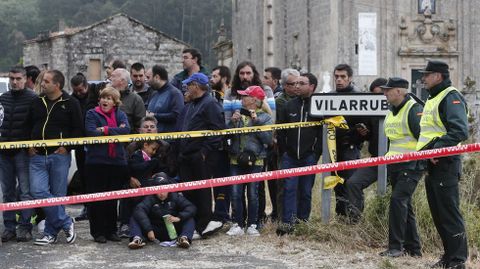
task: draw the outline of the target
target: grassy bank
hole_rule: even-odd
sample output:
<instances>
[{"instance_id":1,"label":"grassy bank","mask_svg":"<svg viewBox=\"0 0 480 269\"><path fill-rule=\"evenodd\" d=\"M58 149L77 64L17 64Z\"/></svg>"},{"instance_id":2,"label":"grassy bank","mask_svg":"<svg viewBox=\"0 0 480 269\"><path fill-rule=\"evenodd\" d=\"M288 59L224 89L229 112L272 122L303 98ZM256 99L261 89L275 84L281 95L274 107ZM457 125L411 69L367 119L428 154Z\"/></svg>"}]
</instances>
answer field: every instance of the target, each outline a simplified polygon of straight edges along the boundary
<instances>
[{"instance_id":1,"label":"grassy bank","mask_svg":"<svg viewBox=\"0 0 480 269\"><path fill-rule=\"evenodd\" d=\"M295 234L302 237L332 244L349 249L365 250L371 248L385 248L388 240L388 213L390 194L390 188L386 196L376 196L376 183L366 190L366 206L363 219L357 225L348 225L333 215L330 223L326 225L321 223L320 214L321 202L319 184L316 184L313 206L312 218L310 222L298 225ZM464 161L464 171L460 186L461 208L466 223L471 259L477 259L478 251L480 245L480 154L469 154ZM439 256L443 250L440 239L433 223L426 198L424 180L421 179L414 196L414 209L416 213L418 226L424 253L431 256ZM332 199L332 213L334 202Z\"/></svg>"}]
</instances>

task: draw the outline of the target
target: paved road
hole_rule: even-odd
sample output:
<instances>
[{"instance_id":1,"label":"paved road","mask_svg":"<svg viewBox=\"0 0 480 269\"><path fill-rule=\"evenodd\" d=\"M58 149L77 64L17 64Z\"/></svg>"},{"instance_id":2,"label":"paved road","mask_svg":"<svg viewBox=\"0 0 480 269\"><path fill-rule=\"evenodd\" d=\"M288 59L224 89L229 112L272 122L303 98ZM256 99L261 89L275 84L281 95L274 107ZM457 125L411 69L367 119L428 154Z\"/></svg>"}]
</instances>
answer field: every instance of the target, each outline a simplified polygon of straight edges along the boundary
<instances>
[{"instance_id":1,"label":"paved road","mask_svg":"<svg viewBox=\"0 0 480 269\"><path fill-rule=\"evenodd\" d=\"M431 261L422 260L405 257L391 262L379 257L376 250L368 252L358 252L353 250L333 249L325 243L314 242L304 240L300 237L277 237L271 227L269 231L264 231L260 237L241 236L232 238L223 233L209 239L194 241L191 249L167 248L151 243L139 250L131 250L127 248L127 239L122 242L102 244L95 243L89 234L87 220L76 223L78 238L74 244L66 244L63 232L60 233L58 242L50 246L34 246L32 242L24 243L8 242L0 246L0 269L13 268L17 269L44 268L140 268L144 269L155 268L285 268L361 269L366 268L425 268ZM82 207L76 206L67 206L68 211L73 216L77 215ZM389 262L395 267L387 267Z\"/></svg>"},{"instance_id":2,"label":"paved road","mask_svg":"<svg viewBox=\"0 0 480 269\"><path fill-rule=\"evenodd\" d=\"M98 244L93 241L88 232L88 221L76 222L78 237L74 245L67 245L62 231L59 235L59 241L51 246L36 246L31 242L25 243L7 242L0 247L0 268L92 268L184 268L289 268L282 260L257 257L248 251L237 251L237 248L243 245L242 241L262 241L262 238L229 238L223 235L210 239L198 241L194 241L193 246L187 250L175 248L166 248L150 243L143 249L134 251L127 248L127 239L117 243ZM73 217L81 210L78 206L69 206L68 210ZM219 249L216 241L221 241L222 245L231 247L226 250Z\"/></svg>"}]
</instances>

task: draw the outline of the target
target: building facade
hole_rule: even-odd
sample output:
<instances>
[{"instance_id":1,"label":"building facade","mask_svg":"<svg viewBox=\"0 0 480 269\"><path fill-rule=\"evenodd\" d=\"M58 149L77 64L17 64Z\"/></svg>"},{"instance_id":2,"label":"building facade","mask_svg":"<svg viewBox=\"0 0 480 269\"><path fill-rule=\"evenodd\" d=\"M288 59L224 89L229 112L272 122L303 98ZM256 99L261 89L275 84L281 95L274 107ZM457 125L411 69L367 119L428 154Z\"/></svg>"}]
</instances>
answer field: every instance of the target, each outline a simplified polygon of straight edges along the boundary
<instances>
[{"instance_id":1,"label":"building facade","mask_svg":"<svg viewBox=\"0 0 480 269\"><path fill-rule=\"evenodd\" d=\"M243 60L252 60L260 70L269 66L290 67L312 72L319 77L319 91L329 91L333 86L332 73L334 66L340 63L348 63L354 68L354 82L362 89L366 89L371 81L378 77L401 76L412 82L412 89L417 95L425 97L417 70L424 67L427 59L437 59L445 61L449 64L453 83L462 90L466 80L477 81L480 64L480 50L474 50L480 36L479 32L480 20L475 11L480 8L480 2L472 0L334 0L300 0L296 1L280 0L233 0L232 34L234 55L233 66ZM466 91L472 105L477 105L476 90L470 87Z\"/></svg>"},{"instance_id":2,"label":"building facade","mask_svg":"<svg viewBox=\"0 0 480 269\"><path fill-rule=\"evenodd\" d=\"M36 65L45 69L57 69L63 72L67 80L79 72L85 73L88 80L105 80L105 69L113 59L122 59L128 66L136 62L142 62L147 68L157 64L165 65L170 74L174 74L182 69L182 50L190 45L167 35L124 14L118 14L86 27L65 29L55 33L48 33L40 34L37 38L24 42L24 65Z\"/></svg>"}]
</instances>

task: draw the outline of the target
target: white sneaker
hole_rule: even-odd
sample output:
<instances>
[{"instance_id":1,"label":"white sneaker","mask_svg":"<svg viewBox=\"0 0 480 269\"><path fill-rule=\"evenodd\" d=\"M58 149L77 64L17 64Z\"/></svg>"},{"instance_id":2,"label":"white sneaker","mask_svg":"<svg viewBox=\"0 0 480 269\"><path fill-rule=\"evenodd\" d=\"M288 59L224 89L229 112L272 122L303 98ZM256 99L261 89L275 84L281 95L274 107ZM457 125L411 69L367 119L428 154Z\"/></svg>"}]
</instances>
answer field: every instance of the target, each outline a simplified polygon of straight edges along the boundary
<instances>
[{"instance_id":1,"label":"white sneaker","mask_svg":"<svg viewBox=\"0 0 480 269\"><path fill-rule=\"evenodd\" d=\"M195 229L193 236L192 235L192 240L197 240L202 239L202 237Z\"/></svg>"},{"instance_id":2,"label":"white sneaker","mask_svg":"<svg viewBox=\"0 0 480 269\"><path fill-rule=\"evenodd\" d=\"M38 234L39 234L43 235L45 227L45 220L43 220L39 222L37 226L37 230Z\"/></svg>"},{"instance_id":3,"label":"white sneaker","mask_svg":"<svg viewBox=\"0 0 480 269\"><path fill-rule=\"evenodd\" d=\"M203 236L206 236L211 235L218 231L219 230L223 227L223 223L219 221L210 221L207 226L202 233Z\"/></svg>"},{"instance_id":4,"label":"white sneaker","mask_svg":"<svg viewBox=\"0 0 480 269\"><path fill-rule=\"evenodd\" d=\"M246 233L248 234L246 235L255 236L260 236L260 234L258 230L257 229L257 225L255 224L250 225L247 229Z\"/></svg>"},{"instance_id":5,"label":"white sneaker","mask_svg":"<svg viewBox=\"0 0 480 269\"><path fill-rule=\"evenodd\" d=\"M68 229L64 230L66 237L66 239L67 243L71 244L75 242L76 236L77 236L74 227L74 223L72 222Z\"/></svg>"},{"instance_id":6,"label":"white sneaker","mask_svg":"<svg viewBox=\"0 0 480 269\"><path fill-rule=\"evenodd\" d=\"M232 236L240 236L245 234L244 230L236 223L233 224L233 225L226 234Z\"/></svg>"},{"instance_id":7,"label":"white sneaker","mask_svg":"<svg viewBox=\"0 0 480 269\"><path fill-rule=\"evenodd\" d=\"M57 242L57 238L56 236L44 235L44 236L35 240L33 244L41 246L53 244Z\"/></svg>"}]
</instances>

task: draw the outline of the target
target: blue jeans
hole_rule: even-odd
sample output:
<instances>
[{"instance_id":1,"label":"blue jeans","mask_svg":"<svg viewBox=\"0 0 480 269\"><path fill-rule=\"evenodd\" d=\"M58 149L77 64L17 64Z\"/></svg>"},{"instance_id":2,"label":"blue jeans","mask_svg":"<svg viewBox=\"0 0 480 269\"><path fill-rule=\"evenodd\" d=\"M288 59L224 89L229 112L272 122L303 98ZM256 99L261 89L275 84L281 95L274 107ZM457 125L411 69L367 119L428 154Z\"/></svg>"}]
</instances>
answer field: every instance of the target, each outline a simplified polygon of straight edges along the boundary
<instances>
[{"instance_id":1,"label":"blue jeans","mask_svg":"<svg viewBox=\"0 0 480 269\"><path fill-rule=\"evenodd\" d=\"M30 157L30 190L33 198L38 199L66 196L68 181L68 172L71 160L71 156L69 152L68 154L35 155ZM72 222L71 218L66 214L64 206L52 206L48 207L44 207L43 210L46 214L44 235L56 236L61 229L65 230L69 228Z\"/></svg>"},{"instance_id":2,"label":"blue jeans","mask_svg":"<svg viewBox=\"0 0 480 269\"><path fill-rule=\"evenodd\" d=\"M248 211L247 227L253 224L257 224L258 218L258 182L251 182L251 183L231 185L232 217L233 221L241 227L245 227L244 218L244 209L243 202L245 189L245 185L247 185L247 190ZM262 171L262 166L254 166L249 169L243 169L236 165L231 165L231 174L232 176L248 174L253 173L258 173Z\"/></svg>"},{"instance_id":3,"label":"blue jeans","mask_svg":"<svg viewBox=\"0 0 480 269\"><path fill-rule=\"evenodd\" d=\"M307 221L310 215L311 209L312 190L315 179L315 174L286 178L284 179L283 196L283 209L282 222L285 223L292 224L297 218L301 220ZM286 169L300 167L315 165L317 161L313 154L299 160L292 158L285 153L282 158L282 169Z\"/></svg>"},{"instance_id":4,"label":"blue jeans","mask_svg":"<svg viewBox=\"0 0 480 269\"><path fill-rule=\"evenodd\" d=\"M31 200L32 198L30 194L29 171L29 158L25 150L21 150L13 155L4 154L0 154L0 181L3 192L3 198L4 202L11 202ZM32 229L32 224L30 223L30 219L33 213L33 209L20 210L19 229L23 229L29 231ZM3 214L5 230L15 232L17 223L16 218L16 211L4 211ZM17 179L18 181L18 189L17 186Z\"/></svg>"}]
</instances>

